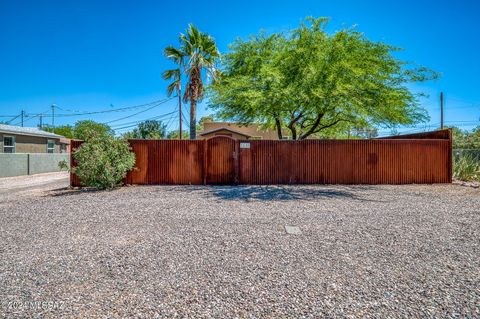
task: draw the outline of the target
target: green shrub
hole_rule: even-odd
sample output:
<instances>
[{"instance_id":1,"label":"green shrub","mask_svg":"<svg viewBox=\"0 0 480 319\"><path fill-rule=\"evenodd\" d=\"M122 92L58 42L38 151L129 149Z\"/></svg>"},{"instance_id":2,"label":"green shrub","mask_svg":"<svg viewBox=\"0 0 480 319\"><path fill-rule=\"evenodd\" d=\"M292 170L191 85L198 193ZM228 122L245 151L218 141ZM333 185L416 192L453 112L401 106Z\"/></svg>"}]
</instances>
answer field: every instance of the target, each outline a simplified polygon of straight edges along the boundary
<instances>
[{"instance_id":1,"label":"green shrub","mask_svg":"<svg viewBox=\"0 0 480 319\"><path fill-rule=\"evenodd\" d=\"M130 151L130 146L125 140L116 138L111 136L95 136L90 138L86 141L75 151L73 155L76 162L76 167L71 170L79 177L83 186L94 187L98 189L111 189L122 184L122 180L126 176L127 172L133 168L135 163L135 154Z\"/></svg>"},{"instance_id":2,"label":"green shrub","mask_svg":"<svg viewBox=\"0 0 480 319\"><path fill-rule=\"evenodd\" d=\"M61 172L62 171L70 171L70 167L68 162L66 160L62 160L58 162L58 166Z\"/></svg>"},{"instance_id":3,"label":"green shrub","mask_svg":"<svg viewBox=\"0 0 480 319\"><path fill-rule=\"evenodd\" d=\"M471 156L467 155L457 159L454 163L454 170L453 174L455 178L464 181L480 181L480 161Z\"/></svg>"}]
</instances>

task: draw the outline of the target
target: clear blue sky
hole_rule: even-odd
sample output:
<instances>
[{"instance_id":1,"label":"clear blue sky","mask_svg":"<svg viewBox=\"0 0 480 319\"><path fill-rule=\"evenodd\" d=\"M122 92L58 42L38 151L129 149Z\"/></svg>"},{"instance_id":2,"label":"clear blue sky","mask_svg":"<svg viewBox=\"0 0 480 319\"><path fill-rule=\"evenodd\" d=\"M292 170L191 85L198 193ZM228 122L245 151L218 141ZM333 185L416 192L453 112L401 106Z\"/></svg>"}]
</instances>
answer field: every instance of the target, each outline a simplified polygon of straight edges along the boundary
<instances>
[{"instance_id":1,"label":"clear blue sky","mask_svg":"<svg viewBox=\"0 0 480 319\"><path fill-rule=\"evenodd\" d=\"M480 42L478 17L480 6L476 1L405 1L399 2L373 1L215 1L24 1L0 0L0 115L16 115L23 109L30 114L47 111L52 103L66 109L84 111L102 110L145 103L164 98L166 84L160 77L161 72L171 66L162 54L163 47L177 43L178 36L190 22L214 36L221 51L225 52L229 43L236 37L245 37L262 29L273 32L284 31L294 27L307 15L331 17L330 32L342 27L355 25L371 39L383 41L404 48L399 57L431 68L443 74L440 80L411 87L415 91L430 93L430 98L421 101L430 113L432 126L439 124L439 92L444 90L446 98L445 122L462 124L464 128L473 128L480 119ZM148 111L128 119L111 123L117 126L174 111L175 100ZM71 118L56 118L56 124L71 123L77 119L92 118L98 121L110 121L142 110ZM209 113L204 104L200 105L199 116ZM38 124L38 117L24 123L31 126ZM172 119L170 129L176 128L177 120Z\"/></svg>"}]
</instances>

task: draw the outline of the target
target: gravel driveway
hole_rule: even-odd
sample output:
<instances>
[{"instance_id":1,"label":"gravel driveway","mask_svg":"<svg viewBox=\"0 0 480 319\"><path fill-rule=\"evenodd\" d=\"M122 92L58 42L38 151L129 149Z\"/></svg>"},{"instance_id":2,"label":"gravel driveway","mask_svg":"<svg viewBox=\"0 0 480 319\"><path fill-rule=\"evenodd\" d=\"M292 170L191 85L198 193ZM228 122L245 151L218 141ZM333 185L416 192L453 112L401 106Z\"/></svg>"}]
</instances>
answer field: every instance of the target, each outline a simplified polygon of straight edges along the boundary
<instances>
[{"instance_id":1,"label":"gravel driveway","mask_svg":"<svg viewBox=\"0 0 480 319\"><path fill-rule=\"evenodd\" d=\"M67 187L69 184L69 172L54 172L48 173L10 177L0 178L0 201L8 201L13 197L17 197L20 195L31 195L34 193L43 193L41 192Z\"/></svg>"},{"instance_id":2,"label":"gravel driveway","mask_svg":"<svg viewBox=\"0 0 480 319\"><path fill-rule=\"evenodd\" d=\"M413 186L279 186L211 187L177 186L126 187L110 192L55 190L18 194L7 198L0 194L0 317L59 317L92 318L137 317L141 318L168 317L266 318L295 317L315 318L322 317L399 317L480 317L480 190L456 185ZM287 234L284 226L299 226L301 235Z\"/></svg>"}]
</instances>

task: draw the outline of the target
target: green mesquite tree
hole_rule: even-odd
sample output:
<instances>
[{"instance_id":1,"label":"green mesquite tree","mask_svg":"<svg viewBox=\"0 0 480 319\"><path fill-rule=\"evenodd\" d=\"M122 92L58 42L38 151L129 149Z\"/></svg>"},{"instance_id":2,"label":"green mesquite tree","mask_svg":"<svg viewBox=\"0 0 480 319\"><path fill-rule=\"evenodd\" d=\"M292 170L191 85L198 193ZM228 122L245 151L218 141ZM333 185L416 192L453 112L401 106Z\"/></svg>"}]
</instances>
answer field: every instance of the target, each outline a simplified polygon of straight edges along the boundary
<instances>
[{"instance_id":1,"label":"green mesquite tree","mask_svg":"<svg viewBox=\"0 0 480 319\"><path fill-rule=\"evenodd\" d=\"M286 34L280 33L267 36L263 33L250 37L247 41L237 40L230 46L230 52L223 57L221 67L222 73L210 87L210 107L216 110L218 117L245 123L260 122L267 126L276 128L279 138L282 138L282 128L289 128L292 138L301 140L311 136L334 135L347 132L353 128L368 128L377 125L381 126L408 125L424 121L429 118L427 112L419 106L418 95L413 94L405 85L410 82L423 81L436 78L436 73L424 67L410 67L404 62L394 57L392 53L399 49L383 43L370 41L361 33L353 29L344 29L332 34L325 31L329 19L321 18L309 18L297 28Z\"/></svg>"}]
</instances>

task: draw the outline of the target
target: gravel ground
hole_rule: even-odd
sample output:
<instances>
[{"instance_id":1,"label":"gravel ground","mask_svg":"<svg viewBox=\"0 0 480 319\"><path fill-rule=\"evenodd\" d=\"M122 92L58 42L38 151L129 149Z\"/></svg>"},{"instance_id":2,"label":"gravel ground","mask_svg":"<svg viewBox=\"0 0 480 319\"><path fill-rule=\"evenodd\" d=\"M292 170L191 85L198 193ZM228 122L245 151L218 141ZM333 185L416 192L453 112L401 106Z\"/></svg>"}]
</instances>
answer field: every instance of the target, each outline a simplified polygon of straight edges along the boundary
<instances>
[{"instance_id":1,"label":"gravel ground","mask_svg":"<svg viewBox=\"0 0 480 319\"><path fill-rule=\"evenodd\" d=\"M40 192L18 193L7 198L0 192L0 317L91 318L137 317L142 318L167 317L268 318L291 317L391 318L422 317L480 317L480 190L458 185L412 186L282 186L211 187L177 186L126 187L109 192L81 191L59 189ZM301 235L290 235L285 232L285 225L300 227Z\"/></svg>"}]
</instances>

